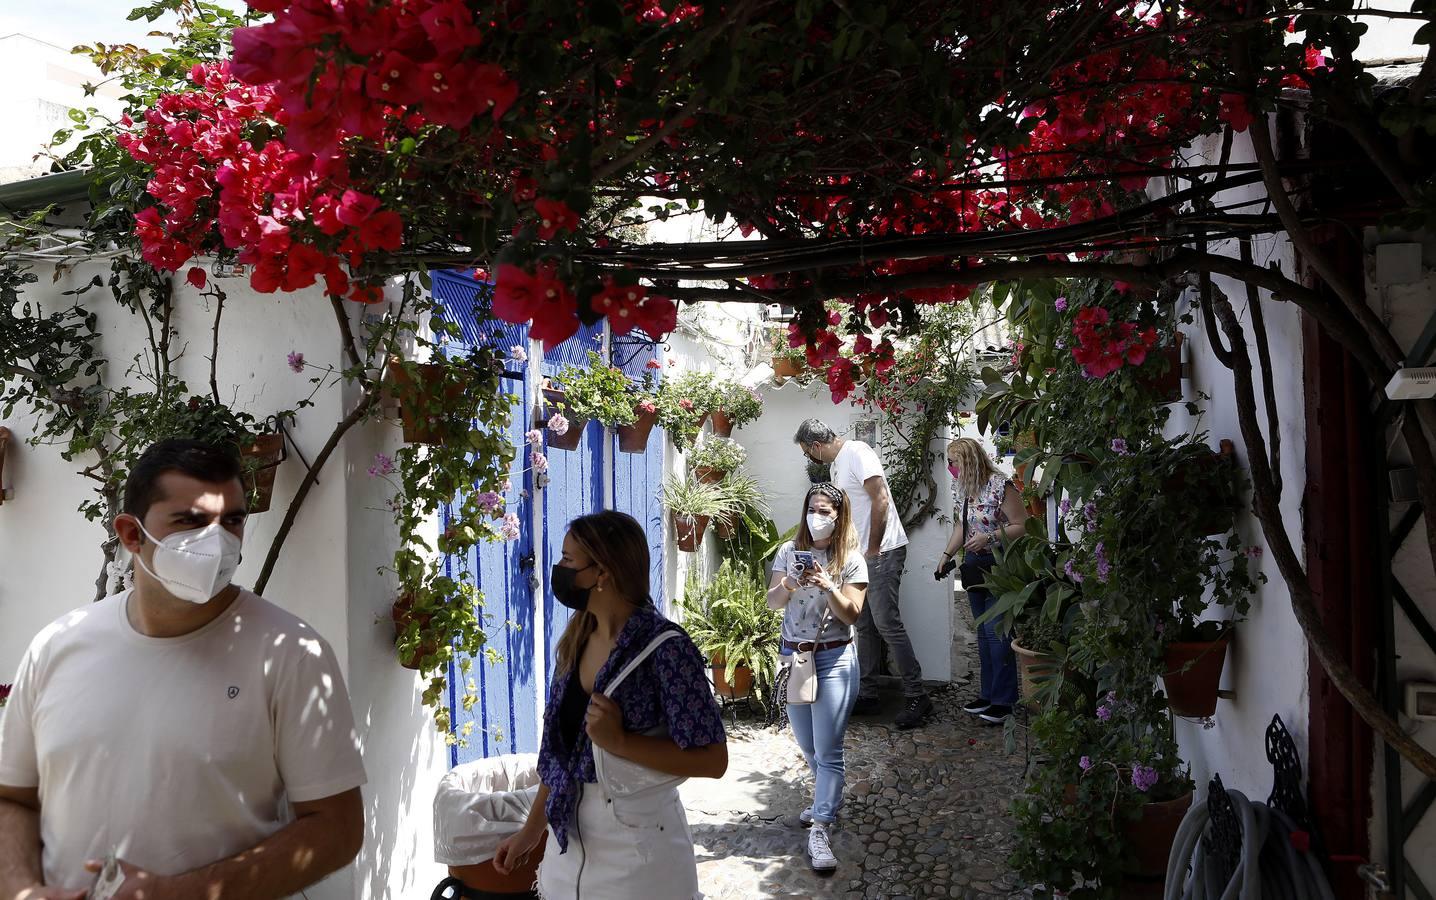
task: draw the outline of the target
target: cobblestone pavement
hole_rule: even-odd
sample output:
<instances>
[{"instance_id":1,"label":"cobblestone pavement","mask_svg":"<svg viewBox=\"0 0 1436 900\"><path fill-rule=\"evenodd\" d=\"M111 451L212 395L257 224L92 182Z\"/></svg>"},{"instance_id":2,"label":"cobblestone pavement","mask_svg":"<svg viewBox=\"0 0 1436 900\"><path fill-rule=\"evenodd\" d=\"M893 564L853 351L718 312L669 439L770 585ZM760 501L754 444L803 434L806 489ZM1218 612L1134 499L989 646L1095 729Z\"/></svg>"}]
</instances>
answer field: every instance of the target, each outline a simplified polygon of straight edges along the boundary
<instances>
[{"instance_id":1,"label":"cobblestone pavement","mask_svg":"<svg viewBox=\"0 0 1436 900\"><path fill-rule=\"evenodd\" d=\"M1008 803L1021 786L1022 751L1007 754L1001 728L985 726L959 709L972 693L963 683L934 688L935 713L923 727L902 733L889 724L902 698L888 694L886 716L853 719L846 740L847 789L845 803L832 839L840 867L832 877L820 878L806 865L806 834L796 816L811 801L812 779L790 731L767 729L748 718L729 730L730 770L722 781L691 780L682 789L697 849L700 888L710 900L768 897L859 898L866 900L930 897L971 898L1023 896L1005 861L1011 849Z\"/></svg>"}]
</instances>

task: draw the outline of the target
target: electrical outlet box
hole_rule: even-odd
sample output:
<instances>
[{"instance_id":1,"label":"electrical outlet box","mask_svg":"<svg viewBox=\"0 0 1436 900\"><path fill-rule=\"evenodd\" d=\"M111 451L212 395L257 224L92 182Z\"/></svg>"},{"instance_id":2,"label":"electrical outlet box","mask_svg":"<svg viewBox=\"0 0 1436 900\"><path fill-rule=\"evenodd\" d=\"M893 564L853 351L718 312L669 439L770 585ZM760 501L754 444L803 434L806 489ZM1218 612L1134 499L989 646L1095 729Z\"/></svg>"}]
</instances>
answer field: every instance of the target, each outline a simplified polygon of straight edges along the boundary
<instances>
[{"instance_id":1,"label":"electrical outlet box","mask_svg":"<svg viewBox=\"0 0 1436 900\"><path fill-rule=\"evenodd\" d=\"M1392 400L1404 400L1427 399L1436 397L1436 367L1415 367L1398 369L1385 387L1386 396Z\"/></svg>"},{"instance_id":2,"label":"electrical outlet box","mask_svg":"<svg viewBox=\"0 0 1436 900\"><path fill-rule=\"evenodd\" d=\"M1420 721L1436 721L1436 684L1430 683L1413 683L1406 683L1405 694L1405 712L1410 718Z\"/></svg>"}]
</instances>

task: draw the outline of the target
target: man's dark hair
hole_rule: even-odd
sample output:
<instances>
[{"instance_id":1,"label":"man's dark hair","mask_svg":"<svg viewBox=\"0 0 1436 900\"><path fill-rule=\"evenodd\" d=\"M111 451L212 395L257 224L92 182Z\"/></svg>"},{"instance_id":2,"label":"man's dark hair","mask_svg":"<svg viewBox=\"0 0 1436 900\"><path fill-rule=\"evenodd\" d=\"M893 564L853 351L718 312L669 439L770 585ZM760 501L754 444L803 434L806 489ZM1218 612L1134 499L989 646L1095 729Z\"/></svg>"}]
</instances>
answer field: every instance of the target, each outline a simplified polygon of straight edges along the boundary
<instances>
[{"instance_id":1,"label":"man's dark hair","mask_svg":"<svg viewBox=\"0 0 1436 900\"><path fill-rule=\"evenodd\" d=\"M163 498L158 484L160 476L168 472L178 472L201 481L218 484L234 480L242 480L242 466L236 448L190 439L177 438L158 441L145 450L130 471L124 487L122 511L143 520L152 504Z\"/></svg>"},{"instance_id":2,"label":"man's dark hair","mask_svg":"<svg viewBox=\"0 0 1436 900\"><path fill-rule=\"evenodd\" d=\"M816 418L811 418L800 423L793 442L804 445L811 444L828 444L835 440L837 436L829 426L821 420Z\"/></svg>"}]
</instances>

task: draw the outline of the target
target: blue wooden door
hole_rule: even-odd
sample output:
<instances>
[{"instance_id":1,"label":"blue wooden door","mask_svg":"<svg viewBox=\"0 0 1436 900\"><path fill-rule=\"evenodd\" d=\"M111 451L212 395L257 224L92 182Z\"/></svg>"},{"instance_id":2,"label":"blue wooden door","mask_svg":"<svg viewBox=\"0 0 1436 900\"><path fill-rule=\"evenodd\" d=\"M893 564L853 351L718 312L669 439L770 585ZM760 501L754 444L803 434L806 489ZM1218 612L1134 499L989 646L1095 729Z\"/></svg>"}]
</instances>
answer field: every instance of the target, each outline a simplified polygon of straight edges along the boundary
<instances>
[{"instance_id":1,"label":"blue wooden door","mask_svg":"<svg viewBox=\"0 0 1436 900\"><path fill-rule=\"evenodd\" d=\"M650 433L646 451L642 453L625 453L620 450L616 434L612 438L612 463L613 507L632 516L642 524L648 539L650 558L650 595L657 606L666 613L664 550L667 522L661 502L665 438L663 430L656 428ZM641 381L646 373L657 376L658 372L648 369L649 362L658 360L656 345L636 331L629 337L614 338L611 345L611 362L619 367L634 381Z\"/></svg>"},{"instance_id":2,"label":"blue wooden door","mask_svg":"<svg viewBox=\"0 0 1436 900\"><path fill-rule=\"evenodd\" d=\"M548 463L548 483L541 493L542 534L546 563L550 567L560 559L568 521L603 508L603 446L605 430L598 422L588 422L578 448L572 450L552 449L545 444L544 450ZM588 367L588 351L601 351L602 325L582 327L577 334L545 353L541 367L543 377L556 378L564 366ZM546 571L541 576L544 587L542 600L546 643L546 680L551 677L558 641L572 616L569 610L556 602L548 588Z\"/></svg>"},{"instance_id":3,"label":"blue wooden door","mask_svg":"<svg viewBox=\"0 0 1436 900\"><path fill-rule=\"evenodd\" d=\"M542 681L535 662L535 590L533 584L533 487L523 438L532 392L524 363L510 361L502 384L514 401L507 433L516 450L505 498L505 511L517 515L522 525L517 541L480 544L464 556L449 555L444 561L445 573L452 578L465 571L481 593L480 614L488 641L484 652L472 660L468 677L476 687L479 700L467 711L459 701L463 693L458 664L450 664L450 702L452 727L457 735L468 731L466 745L451 746L451 764L512 752L537 752L539 692ZM462 351L475 346L493 346L506 354L512 346L528 347L528 327L493 320L486 312L489 287L464 276L434 273L434 296L443 306L443 316L461 327L462 337L448 352ZM440 525L447 528L450 510L445 509ZM482 429L489 423L474 423Z\"/></svg>"}]
</instances>

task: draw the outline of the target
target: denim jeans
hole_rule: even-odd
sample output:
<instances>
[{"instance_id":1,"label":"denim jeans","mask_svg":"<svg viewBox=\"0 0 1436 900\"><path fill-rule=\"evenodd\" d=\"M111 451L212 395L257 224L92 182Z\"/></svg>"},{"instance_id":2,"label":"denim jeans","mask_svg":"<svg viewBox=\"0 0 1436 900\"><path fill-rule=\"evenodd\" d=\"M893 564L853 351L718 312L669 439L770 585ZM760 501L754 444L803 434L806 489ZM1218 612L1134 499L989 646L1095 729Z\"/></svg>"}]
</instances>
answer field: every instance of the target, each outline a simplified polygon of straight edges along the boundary
<instances>
[{"instance_id":1,"label":"denim jeans","mask_svg":"<svg viewBox=\"0 0 1436 900\"><path fill-rule=\"evenodd\" d=\"M822 823L833 823L841 805L845 776L843 742L849 716L857 697L859 672L854 646L850 643L841 647L817 652L815 662L818 683L815 702L811 704L788 704L787 711L794 735L804 754L814 778L813 820Z\"/></svg>"},{"instance_id":2,"label":"denim jeans","mask_svg":"<svg viewBox=\"0 0 1436 900\"><path fill-rule=\"evenodd\" d=\"M903 694L909 699L925 696L921 668L901 618L900 601L900 586L907 550L906 546L880 553L877 559L869 561L869 584L864 605L856 624L861 675L860 697L877 698L882 644L886 643L902 677Z\"/></svg>"},{"instance_id":3,"label":"denim jeans","mask_svg":"<svg viewBox=\"0 0 1436 900\"><path fill-rule=\"evenodd\" d=\"M995 619L977 626L977 637L980 667L979 697L995 705L1012 707L1017 702L1018 688L1016 661L1010 640L996 631L1001 619ZM989 591L976 587L966 589L974 621L995 604L995 599ZM968 552L963 561L969 564L982 563L986 555Z\"/></svg>"}]
</instances>

